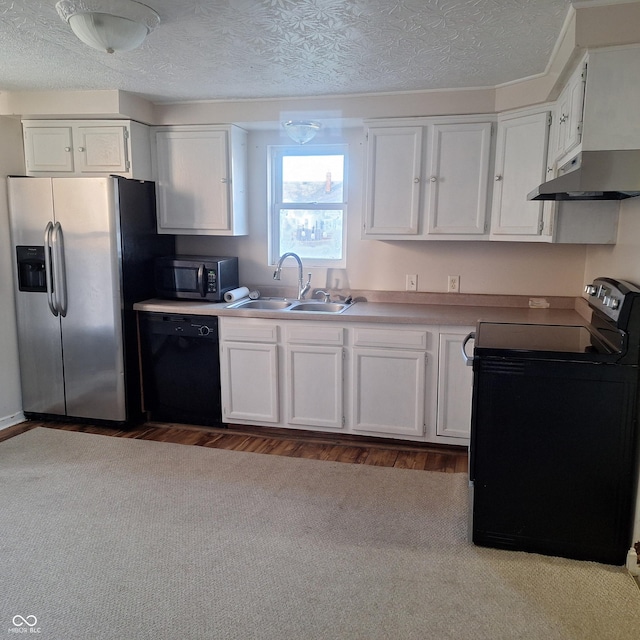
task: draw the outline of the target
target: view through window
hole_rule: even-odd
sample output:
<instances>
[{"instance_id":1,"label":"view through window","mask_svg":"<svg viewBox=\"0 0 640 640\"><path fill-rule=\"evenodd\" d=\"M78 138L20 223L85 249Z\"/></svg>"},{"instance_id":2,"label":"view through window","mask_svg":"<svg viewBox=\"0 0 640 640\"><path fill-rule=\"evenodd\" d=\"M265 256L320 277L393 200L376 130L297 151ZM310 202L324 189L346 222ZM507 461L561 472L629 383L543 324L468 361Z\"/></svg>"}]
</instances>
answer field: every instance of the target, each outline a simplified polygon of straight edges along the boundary
<instances>
[{"instance_id":1,"label":"view through window","mask_svg":"<svg viewBox=\"0 0 640 640\"><path fill-rule=\"evenodd\" d=\"M346 196L345 175L346 147L318 145L310 147L272 147L272 177L271 259L274 263L282 253L295 252L309 265L343 266L344 262Z\"/></svg>"}]
</instances>

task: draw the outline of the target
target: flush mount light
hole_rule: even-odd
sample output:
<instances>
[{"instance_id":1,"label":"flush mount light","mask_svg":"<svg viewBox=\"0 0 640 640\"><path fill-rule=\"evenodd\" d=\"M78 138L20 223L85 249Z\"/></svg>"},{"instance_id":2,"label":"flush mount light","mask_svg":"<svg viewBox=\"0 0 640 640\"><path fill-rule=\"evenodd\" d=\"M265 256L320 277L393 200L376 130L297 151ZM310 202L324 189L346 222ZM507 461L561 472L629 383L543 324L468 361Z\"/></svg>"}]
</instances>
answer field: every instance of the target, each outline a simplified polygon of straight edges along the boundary
<instances>
[{"instance_id":1,"label":"flush mount light","mask_svg":"<svg viewBox=\"0 0 640 640\"><path fill-rule=\"evenodd\" d=\"M145 38L160 22L160 17L152 8L133 0L62 0L56 3L56 8L61 18L67 22L77 37L86 44L96 49L110 53L117 51L129 51L141 45Z\"/></svg>"},{"instance_id":2,"label":"flush mount light","mask_svg":"<svg viewBox=\"0 0 640 640\"><path fill-rule=\"evenodd\" d=\"M318 122L314 121L296 121L292 120L283 123L283 127L291 139L299 144L303 144L312 140L321 128L322 125Z\"/></svg>"}]
</instances>

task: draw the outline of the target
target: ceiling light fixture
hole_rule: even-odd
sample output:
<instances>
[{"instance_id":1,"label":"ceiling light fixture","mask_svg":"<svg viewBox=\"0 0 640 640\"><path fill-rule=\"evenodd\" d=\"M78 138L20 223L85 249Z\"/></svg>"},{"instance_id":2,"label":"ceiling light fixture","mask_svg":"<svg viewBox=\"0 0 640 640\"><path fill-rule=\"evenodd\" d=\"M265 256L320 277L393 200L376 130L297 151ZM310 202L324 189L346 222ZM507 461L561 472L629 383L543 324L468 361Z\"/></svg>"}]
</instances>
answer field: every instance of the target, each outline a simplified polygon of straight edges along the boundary
<instances>
[{"instance_id":1,"label":"ceiling light fixture","mask_svg":"<svg viewBox=\"0 0 640 640\"><path fill-rule=\"evenodd\" d=\"M282 125L286 132L292 140L299 144L304 144L312 140L321 128L322 126L319 122L313 121L297 121L292 120L285 122Z\"/></svg>"},{"instance_id":2,"label":"ceiling light fixture","mask_svg":"<svg viewBox=\"0 0 640 640\"><path fill-rule=\"evenodd\" d=\"M129 51L141 45L145 38L160 22L160 17L152 8L133 0L60 0L56 5L57 12L63 20L67 22L77 37L86 44L96 49L110 53L117 51Z\"/></svg>"}]
</instances>

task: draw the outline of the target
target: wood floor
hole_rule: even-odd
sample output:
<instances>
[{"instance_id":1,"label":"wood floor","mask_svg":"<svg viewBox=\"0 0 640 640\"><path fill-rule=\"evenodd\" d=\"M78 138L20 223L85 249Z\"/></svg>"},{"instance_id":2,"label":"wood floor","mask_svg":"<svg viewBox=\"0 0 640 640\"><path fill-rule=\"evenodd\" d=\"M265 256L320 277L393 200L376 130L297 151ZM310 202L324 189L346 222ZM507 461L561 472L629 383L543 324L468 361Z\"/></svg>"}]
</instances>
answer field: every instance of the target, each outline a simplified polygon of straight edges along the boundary
<instances>
[{"instance_id":1,"label":"wood floor","mask_svg":"<svg viewBox=\"0 0 640 640\"><path fill-rule=\"evenodd\" d=\"M275 455L409 469L456 473L467 472L467 453L465 448L346 436L285 429L257 427L225 428L205 427L159 423L148 423L127 429L121 429L93 424L51 421L28 421L0 431L0 442L35 427L41 427L98 434L116 437L140 439Z\"/></svg>"}]
</instances>

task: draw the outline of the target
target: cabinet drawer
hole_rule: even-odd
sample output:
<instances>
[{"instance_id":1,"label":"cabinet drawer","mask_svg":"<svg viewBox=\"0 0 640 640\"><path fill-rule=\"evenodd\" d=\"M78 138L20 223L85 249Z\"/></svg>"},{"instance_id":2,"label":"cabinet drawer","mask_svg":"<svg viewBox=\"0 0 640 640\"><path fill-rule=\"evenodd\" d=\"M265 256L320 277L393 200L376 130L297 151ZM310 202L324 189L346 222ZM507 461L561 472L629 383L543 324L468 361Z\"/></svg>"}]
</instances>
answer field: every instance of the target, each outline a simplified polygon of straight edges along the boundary
<instances>
[{"instance_id":1,"label":"cabinet drawer","mask_svg":"<svg viewBox=\"0 0 640 640\"><path fill-rule=\"evenodd\" d=\"M329 345L341 346L344 342L344 328L337 326L324 326L293 323L287 326L285 330L286 334L286 342L292 344L306 344Z\"/></svg>"},{"instance_id":2,"label":"cabinet drawer","mask_svg":"<svg viewBox=\"0 0 640 640\"><path fill-rule=\"evenodd\" d=\"M390 329L356 328L353 332L354 346L382 347L392 348L424 350L428 348L429 342L429 331L410 329Z\"/></svg>"},{"instance_id":3,"label":"cabinet drawer","mask_svg":"<svg viewBox=\"0 0 640 640\"><path fill-rule=\"evenodd\" d=\"M230 320L226 318L220 318L220 335L222 341L273 343L278 342L278 326L276 323L266 322L260 319L254 320L250 319L242 320Z\"/></svg>"}]
</instances>

